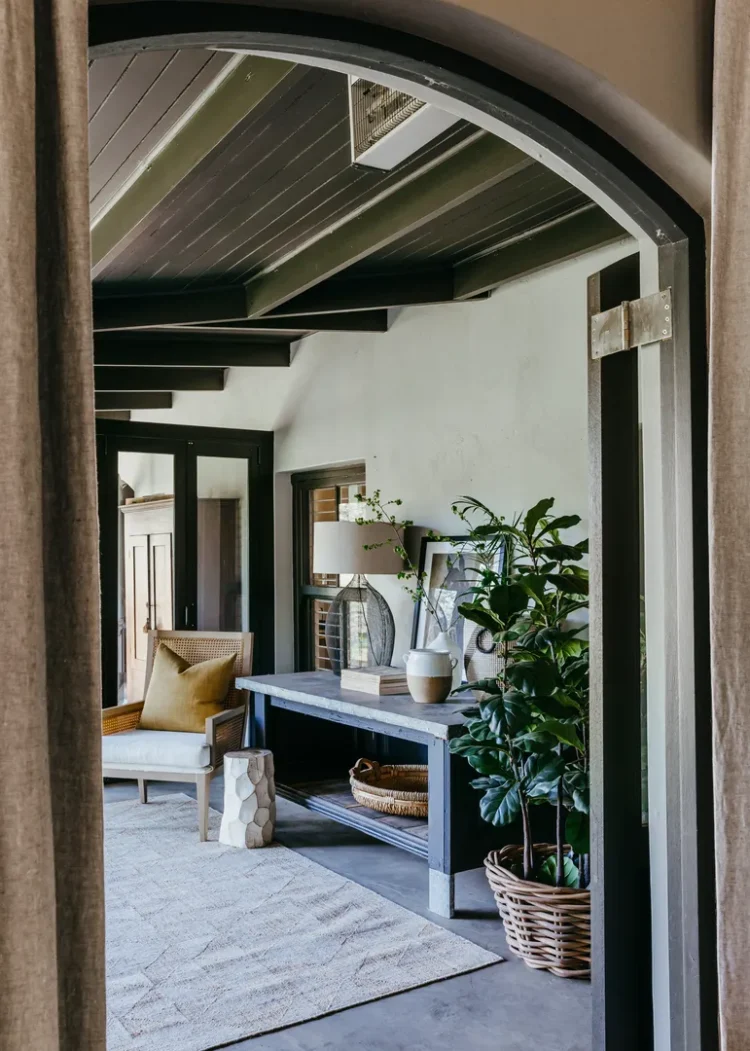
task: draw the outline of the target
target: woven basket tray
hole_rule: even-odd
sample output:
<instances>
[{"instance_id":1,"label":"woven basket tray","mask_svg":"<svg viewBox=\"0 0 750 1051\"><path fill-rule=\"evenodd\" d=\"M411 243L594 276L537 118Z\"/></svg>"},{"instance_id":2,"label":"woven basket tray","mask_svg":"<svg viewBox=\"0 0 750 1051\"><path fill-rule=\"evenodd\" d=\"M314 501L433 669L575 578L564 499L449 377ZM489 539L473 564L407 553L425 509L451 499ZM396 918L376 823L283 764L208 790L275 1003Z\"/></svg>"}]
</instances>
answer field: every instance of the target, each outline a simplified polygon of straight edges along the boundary
<instances>
[{"instance_id":1,"label":"woven basket tray","mask_svg":"<svg viewBox=\"0 0 750 1051\"><path fill-rule=\"evenodd\" d=\"M391 815L402 816L428 817L428 769L426 765L381 765L376 762L361 758L350 771L350 784L354 798L362 805Z\"/></svg>"},{"instance_id":2,"label":"woven basket tray","mask_svg":"<svg viewBox=\"0 0 750 1051\"><path fill-rule=\"evenodd\" d=\"M502 850L490 853L485 860L486 873L504 924L508 947L531 968L548 970L558 976L568 978L589 978L591 971L590 890L559 887L523 880L510 871L510 865L522 862L523 850L521 846L506 846ZM534 850L537 857L546 857L555 853L555 846L535 843Z\"/></svg>"}]
</instances>

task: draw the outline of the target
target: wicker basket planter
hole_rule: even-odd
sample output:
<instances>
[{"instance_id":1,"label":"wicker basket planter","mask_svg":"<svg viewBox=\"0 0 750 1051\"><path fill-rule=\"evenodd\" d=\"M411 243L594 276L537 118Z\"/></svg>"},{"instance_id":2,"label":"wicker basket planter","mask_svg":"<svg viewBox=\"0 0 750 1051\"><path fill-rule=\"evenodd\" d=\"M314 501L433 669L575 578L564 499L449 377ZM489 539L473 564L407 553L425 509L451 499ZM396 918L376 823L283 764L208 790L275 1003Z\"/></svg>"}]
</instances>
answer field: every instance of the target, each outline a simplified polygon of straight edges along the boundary
<instances>
[{"instance_id":1,"label":"wicker basket planter","mask_svg":"<svg viewBox=\"0 0 750 1051\"><path fill-rule=\"evenodd\" d=\"M486 873L504 925L509 949L533 969L547 969L557 976L568 978L589 978L591 971L590 891L564 887L560 888L524 880L510 871L510 866L522 862L523 852L522 846L508 846L489 854L485 861ZM555 853L555 846L539 844L534 846L536 857L546 857Z\"/></svg>"},{"instance_id":2,"label":"wicker basket planter","mask_svg":"<svg viewBox=\"0 0 750 1051\"><path fill-rule=\"evenodd\" d=\"M426 765L383 765L361 758L350 771L350 783L353 796L362 805L392 815L401 816L428 817L428 769Z\"/></svg>"}]
</instances>

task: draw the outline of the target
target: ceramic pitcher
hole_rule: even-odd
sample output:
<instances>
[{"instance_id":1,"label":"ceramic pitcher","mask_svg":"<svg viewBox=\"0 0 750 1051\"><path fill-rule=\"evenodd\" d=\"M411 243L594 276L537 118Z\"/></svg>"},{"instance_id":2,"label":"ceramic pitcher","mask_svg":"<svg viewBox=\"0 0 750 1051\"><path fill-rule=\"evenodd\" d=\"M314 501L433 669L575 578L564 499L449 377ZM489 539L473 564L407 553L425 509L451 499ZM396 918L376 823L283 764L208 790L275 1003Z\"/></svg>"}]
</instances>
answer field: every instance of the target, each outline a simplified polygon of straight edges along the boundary
<instances>
[{"instance_id":1,"label":"ceramic pitcher","mask_svg":"<svg viewBox=\"0 0 750 1051\"><path fill-rule=\"evenodd\" d=\"M446 650L424 649L413 649L402 657L406 666L407 684L412 698L419 703L440 703L450 694L452 687L453 671L457 660Z\"/></svg>"}]
</instances>

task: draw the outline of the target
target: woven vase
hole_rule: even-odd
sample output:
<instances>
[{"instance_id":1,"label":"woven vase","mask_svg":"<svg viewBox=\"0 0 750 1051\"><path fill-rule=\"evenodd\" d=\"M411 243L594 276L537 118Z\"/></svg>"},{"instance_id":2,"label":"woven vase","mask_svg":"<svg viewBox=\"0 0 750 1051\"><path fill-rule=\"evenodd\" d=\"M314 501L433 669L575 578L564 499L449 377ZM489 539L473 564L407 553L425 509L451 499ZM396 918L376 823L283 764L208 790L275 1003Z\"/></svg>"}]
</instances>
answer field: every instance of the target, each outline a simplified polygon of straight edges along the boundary
<instances>
[{"instance_id":1,"label":"woven vase","mask_svg":"<svg viewBox=\"0 0 750 1051\"><path fill-rule=\"evenodd\" d=\"M560 887L524 880L510 871L511 866L523 863L523 847L513 845L490 853L485 860L486 873L503 922L509 949L533 969L545 969L562 978L591 978L591 960L590 890ZM556 854L555 845L535 844L534 851L537 858Z\"/></svg>"}]
</instances>

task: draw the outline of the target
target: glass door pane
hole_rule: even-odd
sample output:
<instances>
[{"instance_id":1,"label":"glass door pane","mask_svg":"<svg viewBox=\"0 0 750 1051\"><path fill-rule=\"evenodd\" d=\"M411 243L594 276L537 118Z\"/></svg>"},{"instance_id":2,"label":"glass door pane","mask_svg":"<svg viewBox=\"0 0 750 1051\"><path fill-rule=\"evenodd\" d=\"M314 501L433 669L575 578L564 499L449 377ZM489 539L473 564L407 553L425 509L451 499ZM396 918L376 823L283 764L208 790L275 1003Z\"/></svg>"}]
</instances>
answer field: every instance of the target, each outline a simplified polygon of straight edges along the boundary
<instances>
[{"instance_id":1,"label":"glass door pane","mask_svg":"<svg viewBox=\"0 0 750 1051\"><path fill-rule=\"evenodd\" d=\"M196 463L197 526L196 626L197 630L249 631L249 552L250 538L249 515L249 462L242 457L197 456Z\"/></svg>"},{"instance_id":2,"label":"glass door pane","mask_svg":"<svg viewBox=\"0 0 750 1051\"><path fill-rule=\"evenodd\" d=\"M120 704L144 699L148 632L155 628L174 629L174 458L171 454L119 451L118 456L119 512L118 527L118 610L117 699Z\"/></svg>"}]
</instances>

